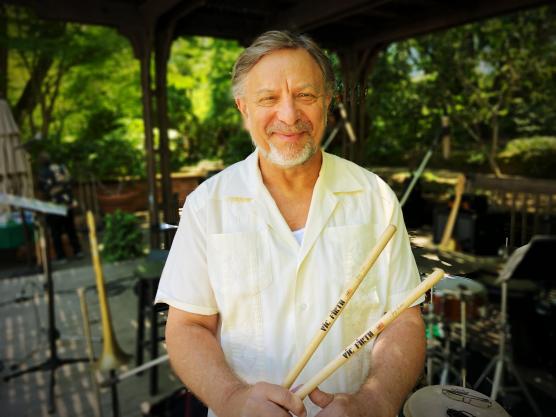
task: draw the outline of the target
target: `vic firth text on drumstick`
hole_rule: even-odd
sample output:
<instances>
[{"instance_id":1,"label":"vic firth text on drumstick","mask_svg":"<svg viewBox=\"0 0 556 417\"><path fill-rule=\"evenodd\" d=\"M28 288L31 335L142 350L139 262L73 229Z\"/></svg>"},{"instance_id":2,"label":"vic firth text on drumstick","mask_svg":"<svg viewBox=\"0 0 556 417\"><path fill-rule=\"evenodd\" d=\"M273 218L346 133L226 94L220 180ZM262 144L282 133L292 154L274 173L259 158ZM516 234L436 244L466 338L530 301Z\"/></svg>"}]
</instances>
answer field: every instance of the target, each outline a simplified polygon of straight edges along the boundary
<instances>
[{"instance_id":1,"label":"vic firth text on drumstick","mask_svg":"<svg viewBox=\"0 0 556 417\"><path fill-rule=\"evenodd\" d=\"M309 344L301 358L287 376L282 386L290 388L321 342L349 301L389 241L390 241L397 229L394 225L388 225L380 238L367 257L362 265L358 274L349 284L342 294L339 300L334 306L325 320L321 324L320 329Z\"/></svg>"},{"instance_id":2,"label":"vic firth text on drumstick","mask_svg":"<svg viewBox=\"0 0 556 417\"><path fill-rule=\"evenodd\" d=\"M395 319L406 309L424 294L444 276L444 271L437 269L432 273L422 282L397 306L388 312L368 330L357 338L352 344L345 348L343 352L327 365L316 375L294 393L302 399L304 398L348 360L359 350L373 338L383 331L383 329Z\"/></svg>"}]
</instances>

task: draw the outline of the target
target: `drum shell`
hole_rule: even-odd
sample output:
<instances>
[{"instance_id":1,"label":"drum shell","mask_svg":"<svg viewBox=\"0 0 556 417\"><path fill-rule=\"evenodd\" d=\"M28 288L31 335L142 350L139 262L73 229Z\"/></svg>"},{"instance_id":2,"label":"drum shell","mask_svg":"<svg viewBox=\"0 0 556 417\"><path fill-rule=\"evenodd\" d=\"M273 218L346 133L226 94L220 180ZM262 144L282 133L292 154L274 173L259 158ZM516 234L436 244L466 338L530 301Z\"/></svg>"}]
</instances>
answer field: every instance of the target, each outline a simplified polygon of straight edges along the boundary
<instances>
[{"instance_id":1,"label":"drum shell","mask_svg":"<svg viewBox=\"0 0 556 417\"><path fill-rule=\"evenodd\" d=\"M435 314L443 318L444 320L457 322L461 320L461 314L462 300L465 300L466 318L468 320L476 319L483 316L484 309L486 304L487 295L486 288L481 284L475 281L462 277L447 275L448 281L442 281L433 289L432 300Z\"/></svg>"}]
</instances>

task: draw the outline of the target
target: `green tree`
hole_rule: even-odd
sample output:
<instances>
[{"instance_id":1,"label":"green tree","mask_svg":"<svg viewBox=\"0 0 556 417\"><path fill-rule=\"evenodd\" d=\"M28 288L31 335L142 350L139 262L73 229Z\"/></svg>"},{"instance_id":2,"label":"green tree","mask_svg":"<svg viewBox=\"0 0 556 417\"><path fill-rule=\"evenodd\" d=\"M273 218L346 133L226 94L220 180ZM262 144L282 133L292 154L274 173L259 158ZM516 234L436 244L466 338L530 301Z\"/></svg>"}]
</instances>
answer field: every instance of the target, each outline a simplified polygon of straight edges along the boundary
<instances>
[{"instance_id":1,"label":"green tree","mask_svg":"<svg viewBox=\"0 0 556 417\"><path fill-rule=\"evenodd\" d=\"M468 155L468 162L479 156L478 160L487 162L493 172L501 174L497 159L498 151L508 139L526 134L554 135L556 110L553 104L556 98L555 78L556 46L556 30L555 7L547 7L468 25L393 44L382 54L371 76L368 106L371 122L368 157L370 161L387 156L396 160L411 159L413 155L423 153L424 146L429 143L442 115L448 115L451 121L452 138L457 149Z\"/></svg>"}]
</instances>

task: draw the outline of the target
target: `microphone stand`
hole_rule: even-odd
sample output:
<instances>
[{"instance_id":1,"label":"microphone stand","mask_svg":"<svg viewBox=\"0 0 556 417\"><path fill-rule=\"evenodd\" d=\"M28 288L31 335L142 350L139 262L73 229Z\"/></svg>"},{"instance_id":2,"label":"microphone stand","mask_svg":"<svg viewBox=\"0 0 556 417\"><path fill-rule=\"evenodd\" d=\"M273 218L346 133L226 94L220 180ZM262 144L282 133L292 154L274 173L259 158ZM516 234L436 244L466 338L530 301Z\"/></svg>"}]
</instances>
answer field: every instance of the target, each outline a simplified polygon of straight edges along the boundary
<instances>
[{"instance_id":1,"label":"microphone stand","mask_svg":"<svg viewBox=\"0 0 556 417\"><path fill-rule=\"evenodd\" d=\"M63 359L58 356L56 343L59 336L59 332L56 327L55 322L55 312L54 289L52 274L49 258L49 246L48 239L46 235L46 222L43 214L39 213L37 217L38 219L41 253L43 260L42 265L47 295L48 323L48 335L49 357L43 362L25 369L20 370L4 376L4 382L28 373L41 371L50 372L48 395L48 413L54 413L55 409L54 394L54 390L56 382L55 375L56 369L66 364L81 362L87 362L88 358L65 358Z\"/></svg>"}]
</instances>

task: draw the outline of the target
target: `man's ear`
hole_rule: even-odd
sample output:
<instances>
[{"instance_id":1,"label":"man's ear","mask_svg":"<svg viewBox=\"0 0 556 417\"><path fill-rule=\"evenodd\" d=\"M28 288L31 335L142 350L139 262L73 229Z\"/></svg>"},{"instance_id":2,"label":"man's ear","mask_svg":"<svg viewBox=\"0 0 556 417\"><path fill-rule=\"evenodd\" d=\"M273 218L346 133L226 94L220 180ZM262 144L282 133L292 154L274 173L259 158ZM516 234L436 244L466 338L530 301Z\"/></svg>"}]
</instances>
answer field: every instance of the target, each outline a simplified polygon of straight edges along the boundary
<instances>
[{"instance_id":1,"label":"man's ear","mask_svg":"<svg viewBox=\"0 0 556 417\"><path fill-rule=\"evenodd\" d=\"M248 121L249 119L247 105L245 101L241 98L236 98L235 101L236 105L242 116L243 122L245 128L248 129Z\"/></svg>"},{"instance_id":2,"label":"man's ear","mask_svg":"<svg viewBox=\"0 0 556 417\"><path fill-rule=\"evenodd\" d=\"M325 108L327 112L329 110L332 98L332 95L325 95Z\"/></svg>"},{"instance_id":3,"label":"man's ear","mask_svg":"<svg viewBox=\"0 0 556 417\"><path fill-rule=\"evenodd\" d=\"M235 101L237 107L240 112L244 118L248 118L246 102L241 98L236 98Z\"/></svg>"}]
</instances>

